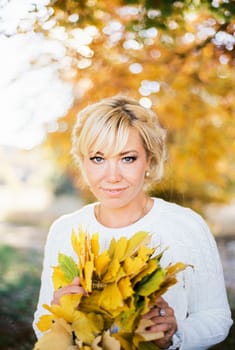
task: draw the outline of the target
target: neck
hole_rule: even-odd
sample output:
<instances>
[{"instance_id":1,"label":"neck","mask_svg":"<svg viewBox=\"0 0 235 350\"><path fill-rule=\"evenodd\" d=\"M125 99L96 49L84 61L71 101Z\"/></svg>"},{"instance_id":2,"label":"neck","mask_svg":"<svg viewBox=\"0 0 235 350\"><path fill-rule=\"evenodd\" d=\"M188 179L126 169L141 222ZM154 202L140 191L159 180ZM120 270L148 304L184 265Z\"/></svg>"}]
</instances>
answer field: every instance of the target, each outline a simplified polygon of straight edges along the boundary
<instances>
[{"instance_id":1,"label":"neck","mask_svg":"<svg viewBox=\"0 0 235 350\"><path fill-rule=\"evenodd\" d=\"M102 205L102 203L97 205L95 209L95 214L98 221L103 225L107 227L114 228L119 228L123 227L128 226L136 222L146 215L151 209L153 204L153 200L149 197L145 195L140 202L134 202L130 205L125 206L118 208L108 208Z\"/></svg>"}]
</instances>

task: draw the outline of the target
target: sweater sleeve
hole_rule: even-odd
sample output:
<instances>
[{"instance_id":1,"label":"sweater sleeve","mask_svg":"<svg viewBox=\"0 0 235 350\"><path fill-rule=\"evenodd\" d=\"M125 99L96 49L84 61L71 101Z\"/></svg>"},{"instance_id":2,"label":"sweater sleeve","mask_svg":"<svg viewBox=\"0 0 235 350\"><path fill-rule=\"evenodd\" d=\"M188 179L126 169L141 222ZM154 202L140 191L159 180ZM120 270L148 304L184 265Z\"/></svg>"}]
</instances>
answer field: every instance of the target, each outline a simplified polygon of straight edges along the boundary
<instances>
[{"instance_id":1,"label":"sweater sleeve","mask_svg":"<svg viewBox=\"0 0 235 350\"><path fill-rule=\"evenodd\" d=\"M224 340L227 336L232 323L231 314L228 303L224 280L222 267L215 241L206 224L199 216L197 219L197 229L199 232L193 239L193 244L189 250L190 260L194 266L194 268L186 272L185 279L188 304L188 308L186 318L182 320L178 320L178 333L182 340L180 350L204 350Z\"/></svg>"},{"instance_id":2,"label":"sweater sleeve","mask_svg":"<svg viewBox=\"0 0 235 350\"><path fill-rule=\"evenodd\" d=\"M48 314L48 310L44 309L43 304L50 304L53 298L53 294L54 290L52 280L52 267L58 265L58 253L60 248L63 244L61 245L61 241L62 239L61 234L63 226L59 222L55 222L51 227L49 231L44 251L44 255L43 266L41 277L41 284L37 308L34 314L33 328L37 338L41 337L42 333L38 330L37 323L43 314Z\"/></svg>"}]
</instances>

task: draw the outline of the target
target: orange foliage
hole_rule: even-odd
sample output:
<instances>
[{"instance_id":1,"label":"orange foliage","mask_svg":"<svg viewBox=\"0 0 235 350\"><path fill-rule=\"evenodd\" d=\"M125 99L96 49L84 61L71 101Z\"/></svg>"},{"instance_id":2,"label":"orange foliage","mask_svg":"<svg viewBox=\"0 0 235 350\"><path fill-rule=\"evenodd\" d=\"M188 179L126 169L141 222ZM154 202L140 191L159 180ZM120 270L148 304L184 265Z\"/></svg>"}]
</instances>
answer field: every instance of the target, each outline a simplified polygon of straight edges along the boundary
<instances>
[{"instance_id":1,"label":"orange foliage","mask_svg":"<svg viewBox=\"0 0 235 350\"><path fill-rule=\"evenodd\" d=\"M69 50L74 60L74 67L76 74L73 78L75 102L69 113L58 122L67 124L65 131L48 134L47 144L53 152L61 169L76 180L76 172L71 162L70 150L71 144L71 131L78 111L86 105L102 98L122 93L139 99L143 97L139 89L144 80L154 81L160 83L160 91L150 93L148 97L161 122L168 130L169 159L166 168L166 176L164 181L153 188L153 192L181 202L196 201L225 200L231 192L231 187L235 182L235 124L234 111L235 107L234 92L235 73L232 59L233 52L214 45L208 37L199 40L197 34L200 27L213 18L215 22L214 29L220 31L222 24L224 30L231 30L231 22L235 22L232 16L229 23L224 23L205 4L194 8L195 19L186 21L187 7L175 8L167 15L163 15L151 22L143 10L137 15L121 16L118 11L125 1L82 1L68 0L55 2L55 16L62 13L63 23L69 29L76 27L84 28L88 25L95 25L100 33L89 46L94 52L91 65L85 69L78 69L76 64L82 55ZM102 30L114 20L118 21L123 27L120 37L113 43L110 36ZM140 45L138 49L128 49L123 46L129 38L134 39ZM156 28L156 35L148 38L143 36L143 29ZM68 23L68 14L79 13L79 23ZM132 63L138 63L143 70L133 74L130 68ZM194 35L195 40L185 42L185 33ZM225 55L228 59L226 64L220 62L221 55Z\"/></svg>"}]
</instances>

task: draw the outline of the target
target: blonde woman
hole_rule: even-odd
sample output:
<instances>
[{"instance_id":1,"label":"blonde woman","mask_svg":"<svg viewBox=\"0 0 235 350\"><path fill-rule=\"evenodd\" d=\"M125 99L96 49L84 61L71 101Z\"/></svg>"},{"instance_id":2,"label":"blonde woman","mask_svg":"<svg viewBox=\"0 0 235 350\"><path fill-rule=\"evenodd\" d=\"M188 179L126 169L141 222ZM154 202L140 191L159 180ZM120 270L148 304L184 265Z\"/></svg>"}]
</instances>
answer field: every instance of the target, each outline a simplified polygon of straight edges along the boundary
<instances>
[{"instance_id":1,"label":"blonde woman","mask_svg":"<svg viewBox=\"0 0 235 350\"><path fill-rule=\"evenodd\" d=\"M155 307L143 317L151 319L155 324L146 331L153 333L161 331L165 333L163 338L154 340L155 344L161 349L204 350L225 339L232 323L230 311L228 304L221 265L215 241L203 219L192 210L148 195L145 190L148 185L161 179L163 172L163 165L166 158L165 141L165 131L159 124L155 115L152 111L141 106L136 100L119 96L102 100L87 107L79 113L73 134L73 144L72 153L78 167L83 185L89 187L97 201L56 220L51 227L46 244L41 287L37 311L35 313L34 327L36 334L41 337L36 325L39 318L44 311L42 304L59 303L60 296L69 293L78 293L83 290L76 278L72 285L61 289L53 294L53 289L51 276L52 272L51 266L57 265L58 252L62 252L75 258L70 240L70 231L81 226L90 233L98 232L103 249L107 247L112 237L118 238L124 235L129 238L137 231L143 230L152 233L152 246L160 246L161 250L169 246L161 262L165 265L179 261L194 265L194 269L187 269L179 275L178 282L161 298L157 299Z\"/></svg>"}]
</instances>

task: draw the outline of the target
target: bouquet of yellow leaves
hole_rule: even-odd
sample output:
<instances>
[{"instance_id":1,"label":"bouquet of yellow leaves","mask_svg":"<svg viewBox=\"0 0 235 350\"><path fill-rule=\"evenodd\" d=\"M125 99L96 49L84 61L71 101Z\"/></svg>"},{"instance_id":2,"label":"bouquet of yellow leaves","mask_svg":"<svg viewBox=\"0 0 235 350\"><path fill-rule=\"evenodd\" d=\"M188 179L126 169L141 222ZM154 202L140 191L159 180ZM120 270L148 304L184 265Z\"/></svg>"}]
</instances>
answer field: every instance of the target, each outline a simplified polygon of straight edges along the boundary
<instances>
[{"instance_id":1,"label":"bouquet of yellow leaves","mask_svg":"<svg viewBox=\"0 0 235 350\"><path fill-rule=\"evenodd\" d=\"M163 333L152 336L144 331L149 324L150 320L143 320L142 316L149 311L155 300L171 286L176 283L176 274L185 269L186 265L180 262L165 268L160 267L160 262L163 252L154 257L156 248L149 248L150 235L144 231L137 232L129 239L122 237L118 240L112 239L108 249L100 253L99 239L98 234L89 235L80 229L77 235L73 230L71 238L73 248L78 257L78 264L70 257L59 253L58 260L58 266L53 267L53 283L55 289L71 284L75 277L79 276L80 283L86 294L68 294L60 297L60 305L43 305L50 313L41 317L37 325L40 331L45 332L35 345L33 350L70 350L74 349L89 350L98 350L102 349L109 350L157 350L158 348L151 340L162 337Z\"/></svg>"}]
</instances>

